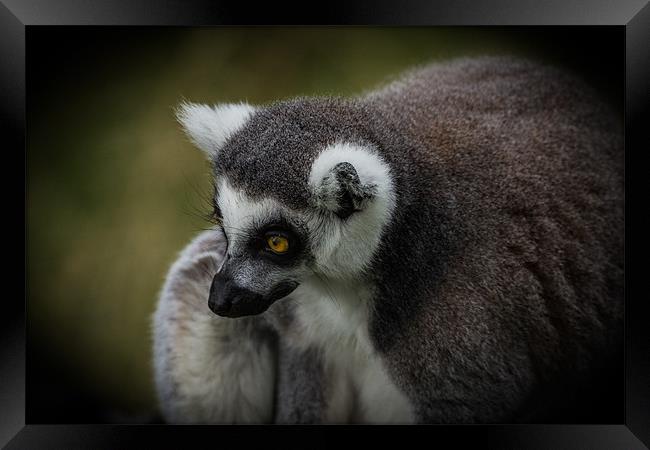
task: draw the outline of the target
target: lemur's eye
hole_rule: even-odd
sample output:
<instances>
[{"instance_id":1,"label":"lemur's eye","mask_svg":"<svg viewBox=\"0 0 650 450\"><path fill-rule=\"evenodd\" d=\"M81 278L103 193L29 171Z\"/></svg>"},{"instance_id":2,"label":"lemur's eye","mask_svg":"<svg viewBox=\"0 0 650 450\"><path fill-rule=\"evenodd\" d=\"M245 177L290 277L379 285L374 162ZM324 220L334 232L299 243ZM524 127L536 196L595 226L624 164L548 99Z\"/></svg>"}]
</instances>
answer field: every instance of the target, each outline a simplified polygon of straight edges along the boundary
<instances>
[{"instance_id":1,"label":"lemur's eye","mask_svg":"<svg viewBox=\"0 0 650 450\"><path fill-rule=\"evenodd\" d=\"M266 242L269 249L277 254L281 254L286 253L289 249L289 241L286 237L274 234L267 236Z\"/></svg>"}]
</instances>

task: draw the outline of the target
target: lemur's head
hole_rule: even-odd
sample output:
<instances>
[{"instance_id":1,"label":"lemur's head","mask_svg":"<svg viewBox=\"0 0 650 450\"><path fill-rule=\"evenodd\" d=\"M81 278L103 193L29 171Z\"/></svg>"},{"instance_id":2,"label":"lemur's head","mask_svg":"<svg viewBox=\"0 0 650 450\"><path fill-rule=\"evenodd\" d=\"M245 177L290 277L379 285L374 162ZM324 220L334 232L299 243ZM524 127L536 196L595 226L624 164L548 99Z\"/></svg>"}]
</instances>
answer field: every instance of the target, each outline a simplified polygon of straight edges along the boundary
<instances>
[{"instance_id":1,"label":"lemur's head","mask_svg":"<svg viewBox=\"0 0 650 450\"><path fill-rule=\"evenodd\" d=\"M394 182L387 164L365 131L362 110L341 100L327 99L302 99L259 108L243 104L223 104L212 107L185 103L178 109L178 118L193 142L206 153L214 168L214 213L228 241L227 257L212 282L208 305L217 315L235 317L262 313L275 301L288 295L302 282L314 277L344 280L359 279L369 268L382 238L382 232L389 221L395 204Z\"/></svg>"}]
</instances>

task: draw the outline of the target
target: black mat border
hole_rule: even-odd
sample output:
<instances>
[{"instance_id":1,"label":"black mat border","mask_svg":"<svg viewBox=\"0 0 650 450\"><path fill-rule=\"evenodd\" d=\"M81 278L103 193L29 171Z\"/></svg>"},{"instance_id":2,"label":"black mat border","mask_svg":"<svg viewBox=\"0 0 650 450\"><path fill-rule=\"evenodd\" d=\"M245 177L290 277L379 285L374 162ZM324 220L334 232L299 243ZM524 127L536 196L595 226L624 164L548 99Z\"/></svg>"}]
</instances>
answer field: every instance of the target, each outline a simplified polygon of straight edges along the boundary
<instances>
[{"instance_id":1,"label":"black mat border","mask_svg":"<svg viewBox=\"0 0 650 450\"><path fill-rule=\"evenodd\" d=\"M466 0L389 2L343 3L330 2L299 7L269 3L261 9L245 3L207 1L190 3L177 0L132 2L124 0L96 1L76 0L46 1L4 0L0 7L0 125L3 131L4 176L0 178L4 188L5 229L10 241L18 241L15 236L25 235L26 166L25 158L25 27L43 25L138 25L193 26L275 24L282 25L564 25L618 25L626 28L626 84L625 103L626 139L626 386L625 424L599 425L491 425L396 427L372 427L371 435L376 438L395 438L404 443L401 435L411 434L432 446L446 445L513 449L538 448L641 449L650 444L650 336L645 305L647 300L640 282L647 239L643 235L648 229L642 193L636 200L630 188L630 182L647 180L643 153L648 147L650 80L650 5L644 1L570 0L541 2L525 0L470 1ZM308 446L341 445L340 438L354 432L370 431L369 427L191 426L136 425L25 425L25 304L27 280L17 275L5 277L5 282L15 294L4 296L0 326L0 445L8 443L7 448L79 448L184 447L197 440L210 447L247 443L275 435L287 445L286 433L307 433ZM17 271L25 268L25 253L12 259ZM630 219L636 204L640 212L638 218ZM24 175L22 193L17 179ZM637 286L641 294L634 293Z\"/></svg>"}]
</instances>

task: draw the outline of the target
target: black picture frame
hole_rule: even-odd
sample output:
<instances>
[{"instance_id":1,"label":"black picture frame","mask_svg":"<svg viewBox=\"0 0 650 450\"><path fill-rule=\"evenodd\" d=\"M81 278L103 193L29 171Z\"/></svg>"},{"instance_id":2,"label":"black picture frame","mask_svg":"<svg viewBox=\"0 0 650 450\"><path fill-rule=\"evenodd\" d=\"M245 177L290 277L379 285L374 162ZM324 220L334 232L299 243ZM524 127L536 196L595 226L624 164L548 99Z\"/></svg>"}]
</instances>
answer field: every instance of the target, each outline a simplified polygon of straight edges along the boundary
<instances>
[{"instance_id":1,"label":"black picture frame","mask_svg":"<svg viewBox=\"0 0 650 450\"><path fill-rule=\"evenodd\" d=\"M6 234L16 236L25 233L26 203L20 208L17 184L11 175L28 171L25 160L26 32L28 27L43 25L129 25L196 26L260 24L418 25L613 25L625 28L626 73L625 77L626 175L626 271L625 423L606 425L468 425L372 428L372 436L380 439L388 434L414 433L429 443L453 442L455 446L470 444L498 448L546 448L639 449L650 446L650 338L643 305L646 300L643 295L632 295L641 267L628 263L645 250L643 239L647 219L630 219L632 208L643 203L634 199L628 183L638 178L643 179L642 153L648 142L648 101L650 94L650 5L643 1L570 0L545 2L448 0L439 2L411 1L395 4L381 2L347 4L324 3L309 12L275 4L254 8L249 5L212 1L197 2L163 1L126 2L122 0L88 1L2 0L0 8L0 104L5 167L4 186L6 211L23 211L23 220L5 220ZM37 425L25 423L25 305L27 280L23 278L22 295L5 295L0 330L0 442L11 449L30 448L109 448L169 446L178 447L196 439L211 445L241 444L265 435L293 432L286 427L227 427L189 426L135 425ZM300 431L319 436L308 438L322 445L328 443L331 434L346 433L359 428L301 427ZM6 284L19 285L17 277L6 277Z\"/></svg>"}]
</instances>

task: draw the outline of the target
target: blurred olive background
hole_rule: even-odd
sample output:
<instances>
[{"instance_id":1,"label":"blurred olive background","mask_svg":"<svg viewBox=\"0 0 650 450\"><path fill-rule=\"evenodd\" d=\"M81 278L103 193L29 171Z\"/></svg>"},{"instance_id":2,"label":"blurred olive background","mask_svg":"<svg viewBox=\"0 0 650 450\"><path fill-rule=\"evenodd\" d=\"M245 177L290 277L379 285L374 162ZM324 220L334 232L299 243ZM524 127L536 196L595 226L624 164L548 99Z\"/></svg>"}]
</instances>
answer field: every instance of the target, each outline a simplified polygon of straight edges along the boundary
<instances>
[{"instance_id":1,"label":"blurred olive background","mask_svg":"<svg viewBox=\"0 0 650 450\"><path fill-rule=\"evenodd\" d=\"M622 106L623 33L621 28L462 28L167 28L29 27L27 39L28 96L27 169L27 314L28 320L27 423L147 422L157 419L151 364L151 318L166 271L184 245L207 224L200 216L209 211L210 181L208 167L200 151L192 147L173 118L173 108L183 99L202 102L248 101L257 105L297 95L347 95L362 92L414 65L459 56L506 53L524 55L565 66L580 73L618 108Z\"/></svg>"}]
</instances>

